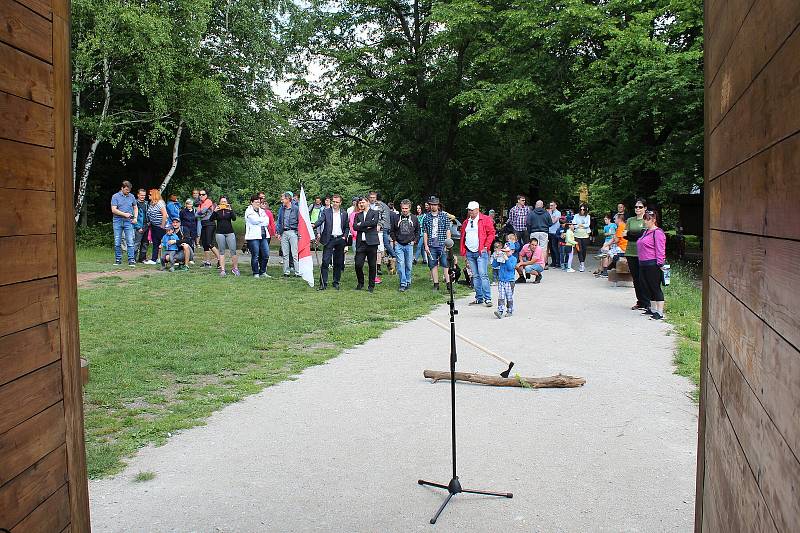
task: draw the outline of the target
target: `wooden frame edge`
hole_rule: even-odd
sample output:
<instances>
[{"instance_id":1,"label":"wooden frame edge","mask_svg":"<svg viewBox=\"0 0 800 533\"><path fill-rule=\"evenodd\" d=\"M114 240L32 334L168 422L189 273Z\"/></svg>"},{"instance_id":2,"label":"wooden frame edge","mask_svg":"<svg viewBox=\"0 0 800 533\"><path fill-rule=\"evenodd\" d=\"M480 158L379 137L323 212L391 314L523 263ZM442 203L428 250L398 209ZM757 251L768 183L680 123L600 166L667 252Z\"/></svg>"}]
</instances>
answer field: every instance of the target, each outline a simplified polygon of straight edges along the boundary
<instances>
[{"instance_id":1,"label":"wooden frame edge","mask_svg":"<svg viewBox=\"0 0 800 533\"><path fill-rule=\"evenodd\" d=\"M53 5L53 69L54 77L55 171L57 222L56 232L60 335L62 355L62 374L65 412L71 532L90 532L89 505L83 415L83 393L81 380L80 348L78 331L75 232L73 209L71 105L70 14L70 0L54 0Z\"/></svg>"}]
</instances>

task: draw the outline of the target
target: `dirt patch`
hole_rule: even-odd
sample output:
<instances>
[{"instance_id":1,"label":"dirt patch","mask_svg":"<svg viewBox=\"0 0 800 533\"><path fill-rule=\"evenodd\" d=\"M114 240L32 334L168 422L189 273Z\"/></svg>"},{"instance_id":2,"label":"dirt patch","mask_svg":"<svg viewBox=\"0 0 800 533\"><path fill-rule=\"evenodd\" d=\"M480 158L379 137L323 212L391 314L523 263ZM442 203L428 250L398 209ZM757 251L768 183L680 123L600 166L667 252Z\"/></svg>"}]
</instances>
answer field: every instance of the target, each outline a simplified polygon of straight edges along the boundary
<instances>
[{"instance_id":1,"label":"dirt patch","mask_svg":"<svg viewBox=\"0 0 800 533\"><path fill-rule=\"evenodd\" d=\"M126 269L122 269L104 272L97 272L77 273L77 283L78 287L83 288L94 287L93 281L101 278L114 277L119 278L122 280L127 280L150 274L163 274L164 272L156 270L146 269Z\"/></svg>"}]
</instances>

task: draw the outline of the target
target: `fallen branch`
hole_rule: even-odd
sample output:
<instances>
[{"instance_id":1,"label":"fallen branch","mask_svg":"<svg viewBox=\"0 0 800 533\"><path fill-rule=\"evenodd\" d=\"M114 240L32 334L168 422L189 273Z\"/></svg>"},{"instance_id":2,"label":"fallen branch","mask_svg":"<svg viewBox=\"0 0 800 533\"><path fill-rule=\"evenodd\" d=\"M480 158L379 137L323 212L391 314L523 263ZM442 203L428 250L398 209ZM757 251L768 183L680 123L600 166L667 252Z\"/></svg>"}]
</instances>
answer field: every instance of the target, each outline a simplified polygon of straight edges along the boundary
<instances>
[{"instance_id":1,"label":"fallen branch","mask_svg":"<svg viewBox=\"0 0 800 533\"><path fill-rule=\"evenodd\" d=\"M455 380L493 386L522 387L528 386L531 388L571 388L583 386L586 381L584 378L559 374L547 377L513 377L505 378L501 377L464 372L455 372ZM433 379L433 384L440 380L450 381L450 371L442 371L424 370L423 374L425 378Z\"/></svg>"}]
</instances>

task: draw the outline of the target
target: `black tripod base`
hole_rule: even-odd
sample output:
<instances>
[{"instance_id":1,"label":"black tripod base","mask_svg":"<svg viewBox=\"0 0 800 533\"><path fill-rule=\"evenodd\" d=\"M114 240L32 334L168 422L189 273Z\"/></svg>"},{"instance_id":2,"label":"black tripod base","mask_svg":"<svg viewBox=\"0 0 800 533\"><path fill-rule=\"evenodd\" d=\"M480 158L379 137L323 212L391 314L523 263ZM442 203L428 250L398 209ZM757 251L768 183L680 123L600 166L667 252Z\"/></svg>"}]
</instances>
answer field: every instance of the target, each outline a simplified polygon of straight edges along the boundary
<instances>
[{"instance_id":1,"label":"black tripod base","mask_svg":"<svg viewBox=\"0 0 800 533\"><path fill-rule=\"evenodd\" d=\"M448 485L441 484L423 480L422 479L418 480L418 485L430 486L447 490L448 494L446 498L433 517L430 521L431 524L435 524L440 515L453 496L460 493L467 493L502 497L509 498L513 498L513 494L470 489L463 489L460 484L458 477L456 476L451 479Z\"/></svg>"}]
</instances>

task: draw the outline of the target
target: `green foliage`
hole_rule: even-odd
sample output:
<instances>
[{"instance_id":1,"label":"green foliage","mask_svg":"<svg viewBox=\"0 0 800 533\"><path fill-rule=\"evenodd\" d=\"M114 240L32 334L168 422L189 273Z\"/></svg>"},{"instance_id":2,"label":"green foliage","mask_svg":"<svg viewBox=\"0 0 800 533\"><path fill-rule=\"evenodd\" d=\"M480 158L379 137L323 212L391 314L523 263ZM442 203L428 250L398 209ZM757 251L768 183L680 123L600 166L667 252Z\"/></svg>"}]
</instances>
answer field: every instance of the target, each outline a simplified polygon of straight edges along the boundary
<instances>
[{"instance_id":1,"label":"green foliage","mask_svg":"<svg viewBox=\"0 0 800 533\"><path fill-rule=\"evenodd\" d=\"M468 0L422 2L357 0L342 3L319 1L300 11L293 18L295 53L300 65L325 65L323 76L296 78L296 105L308 134L374 153L381 171L374 179L391 196L436 192L458 202L478 194L483 201L505 203L517 191L574 203L578 184L584 182L600 194L597 199L602 210L639 193L666 203L673 194L686 192L702 180L702 3L698 0L617 0L606 2L583 0L545 0L521 3L484 3Z\"/></svg>"},{"instance_id":2,"label":"green foliage","mask_svg":"<svg viewBox=\"0 0 800 533\"><path fill-rule=\"evenodd\" d=\"M508 206L517 192L575 205L580 184L588 184L592 209L596 214L640 194L662 204L702 183L702 2L698 0L543 0L519 3L470 0L316 0L297 4L283 0L177 0L130 4L122 0L76 0L73 5L73 39L79 166L92 139L102 140L95 177L103 182L89 187L89 206L103 206L122 176L148 186L158 186L169 167L177 125L184 124L177 172L168 189L184 197L197 185L244 200L254 190L264 190L270 198L305 183L310 194L338 191L346 195L377 187L387 199L415 198L436 192L452 207L474 198L491 207ZM101 121L104 59L110 67L111 101L107 117ZM290 98L276 97L276 86L289 88Z\"/></svg>"},{"instance_id":3,"label":"green foliage","mask_svg":"<svg viewBox=\"0 0 800 533\"><path fill-rule=\"evenodd\" d=\"M98 247L105 247L110 249L113 245L113 228L111 223L98 223L84 227L80 225L76 227L76 246L81 247L91 248Z\"/></svg>"}]
</instances>

